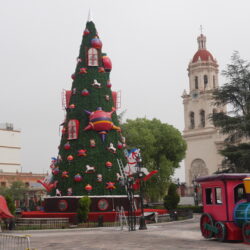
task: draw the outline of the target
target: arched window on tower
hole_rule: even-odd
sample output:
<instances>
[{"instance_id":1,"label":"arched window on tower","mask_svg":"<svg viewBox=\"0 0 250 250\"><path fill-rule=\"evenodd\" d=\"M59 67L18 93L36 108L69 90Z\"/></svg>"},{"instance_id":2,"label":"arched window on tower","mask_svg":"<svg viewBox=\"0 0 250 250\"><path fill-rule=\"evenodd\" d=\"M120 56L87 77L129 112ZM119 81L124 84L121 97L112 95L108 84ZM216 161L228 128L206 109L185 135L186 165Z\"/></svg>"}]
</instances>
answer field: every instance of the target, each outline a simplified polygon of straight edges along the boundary
<instances>
[{"instance_id":1,"label":"arched window on tower","mask_svg":"<svg viewBox=\"0 0 250 250\"><path fill-rule=\"evenodd\" d=\"M189 115L190 121L190 129L194 129L195 127L195 117L194 112L191 111Z\"/></svg>"},{"instance_id":2,"label":"arched window on tower","mask_svg":"<svg viewBox=\"0 0 250 250\"><path fill-rule=\"evenodd\" d=\"M215 75L213 75L213 88L215 88L216 87L215 82Z\"/></svg>"},{"instance_id":3,"label":"arched window on tower","mask_svg":"<svg viewBox=\"0 0 250 250\"><path fill-rule=\"evenodd\" d=\"M204 128L205 126L205 112L206 111L202 110L200 112L200 127Z\"/></svg>"},{"instance_id":4,"label":"arched window on tower","mask_svg":"<svg viewBox=\"0 0 250 250\"><path fill-rule=\"evenodd\" d=\"M198 76L195 76L195 89L198 89Z\"/></svg>"},{"instance_id":5,"label":"arched window on tower","mask_svg":"<svg viewBox=\"0 0 250 250\"><path fill-rule=\"evenodd\" d=\"M88 51L88 66L98 66L98 53L97 49L93 48L90 48Z\"/></svg>"},{"instance_id":6,"label":"arched window on tower","mask_svg":"<svg viewBox=\"0 0 250 250\"><path fill-rule=\"evenodd\" d=\"M208 76L206 75L204 75L204 88L206 89L208 82Z\"/></svg>"}]
</instances>

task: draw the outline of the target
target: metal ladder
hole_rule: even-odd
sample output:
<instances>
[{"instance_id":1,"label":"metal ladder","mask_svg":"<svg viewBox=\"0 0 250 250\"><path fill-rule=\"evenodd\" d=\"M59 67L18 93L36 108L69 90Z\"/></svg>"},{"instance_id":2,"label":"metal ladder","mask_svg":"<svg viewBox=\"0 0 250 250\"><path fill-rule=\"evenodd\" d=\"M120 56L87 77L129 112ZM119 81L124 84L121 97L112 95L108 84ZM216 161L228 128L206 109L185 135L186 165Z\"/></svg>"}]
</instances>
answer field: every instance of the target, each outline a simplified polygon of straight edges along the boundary
<instances>
[{"instance_id":1,"label":"metal ladder","mask_svg":"<svg viewBox=\"0 0 250 250\"><path fill-rule=\"evenodd\" d=\"M136 229L136 215L135 210L136 212L134 196L134 191L132 187L132 182L130 178L126 175L125 175L123 163L121 159L117 159L118 164L121 176L122 176L129 203L128 210L128 225L129 231L135 231Z\"/></svg>"}]
</instances>

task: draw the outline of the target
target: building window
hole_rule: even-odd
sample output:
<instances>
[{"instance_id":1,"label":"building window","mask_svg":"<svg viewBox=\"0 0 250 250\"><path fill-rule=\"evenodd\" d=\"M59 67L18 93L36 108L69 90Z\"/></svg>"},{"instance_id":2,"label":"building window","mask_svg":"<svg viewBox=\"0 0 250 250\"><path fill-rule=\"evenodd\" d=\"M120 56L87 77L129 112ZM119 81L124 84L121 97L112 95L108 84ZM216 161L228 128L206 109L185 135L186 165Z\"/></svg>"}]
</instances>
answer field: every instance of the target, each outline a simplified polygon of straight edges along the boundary
<instances>
[{"instance_id":1,"label":"building window","mask_svg":"<svg viewBox=\"0 0 250 250\"><path fill-rule=\"evenodd\" d=\"M213 74L213 88L215 88L215 76Z\"/></svg>"},{"instance_id":2,"label":"building window","mask_svg":"<svg viewBox=\"0 0 250 250\"><path fill-rule=\"evenodd\" d=\"M212 197L212 188L209 188L205 189L206 200L206 204L212 204L213 203L212 200L213 200Z\"/></svg>"},{"instance_id":3,"label":"building window","mask_svg":"<svg viewBox=\"0 0 250 250\"><path fill-rule=\"evenodd\" d=\"M98 53L97 49L93 48L90 48L88 51L88 66L98 66Z\"/></svg>"},{"instance_id":4,"label":"building window","mask_svg":"<svg viewBox=\"0 0 250 250\"><path fill-rule=\"evenodd\" d=\"M198 89L198 76L195 76L195 89Z\"/></svg>"},{"instance_id":5,"label":"building window","mask_svg":"<svg viewBox=\"0 0 250 250\"><path fill-rule=\"evenodd\" d=\"M215 190L215 203L218 204L222 204L222 189L218 187L216 187Z\"/></svg>"},{"instance_id":6,"label":"building window","mask_svg":"<svg viewBox=\"0 0 250 250\"><path fill-rule=\"evenodd\" d=\"M206 75L204 75L204 87L205 89L208 83L208 76Z\"/></svg>"},{"instance_id":7,"label":"building window","mask_svg":"<svg viewBox=\"0 0 250 250\"><path fill-rule=\"evenodd\" d=\"M202 110L200 112L200 126L204 128L205 126L205 112L206 111Z\"/></svg>"},{"instance_id":8,"label":"building window","mask_svg":"<svg viewBox=\"0 0 250 250\"><path fill-rule=\"evenodd\" d=\"M194 112L190 112L190 129L194 129L195 127L195 119Z\"/></svg>"}]
</instances>

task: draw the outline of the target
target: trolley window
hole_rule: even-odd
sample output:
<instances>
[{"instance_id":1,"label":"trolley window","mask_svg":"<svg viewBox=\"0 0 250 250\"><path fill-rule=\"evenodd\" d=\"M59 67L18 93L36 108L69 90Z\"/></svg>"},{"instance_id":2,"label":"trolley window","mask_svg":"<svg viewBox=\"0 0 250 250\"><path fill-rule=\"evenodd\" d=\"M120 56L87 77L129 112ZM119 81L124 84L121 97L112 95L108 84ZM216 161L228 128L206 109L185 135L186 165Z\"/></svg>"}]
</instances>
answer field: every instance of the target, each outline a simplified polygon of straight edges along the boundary
<instances>
[{"instance_id":1,"label":"trolley window","mask_svg":"<svg viewBox=\"0 0 250 250\"><path fill-rule=\"evenodd\" d=\"M234 189L234 202L236 203L241 200L246 199L246 196L244 186L243 184L241 184L237 185Z\"/></svg>"},{"instance_id":2,"label":"trolley window","mask_svg":"<svg viewBox=\"0 0 250 250\"><path fill-rule=\"evenodd\" d=\"M218 187L216 187L215 190L215 203L218 204L222 204L222 189Z\"/></svg>"},{"instance_id":3,"label":"trolley window","mask_svg":"<svg viewBox=\"0 0 250 250\"><path fill-rule=\"evenodd\" d=\"M205 189L206 200L206 204L212 204L212 188L209 188Z\"/></svg>"}]
</instances>

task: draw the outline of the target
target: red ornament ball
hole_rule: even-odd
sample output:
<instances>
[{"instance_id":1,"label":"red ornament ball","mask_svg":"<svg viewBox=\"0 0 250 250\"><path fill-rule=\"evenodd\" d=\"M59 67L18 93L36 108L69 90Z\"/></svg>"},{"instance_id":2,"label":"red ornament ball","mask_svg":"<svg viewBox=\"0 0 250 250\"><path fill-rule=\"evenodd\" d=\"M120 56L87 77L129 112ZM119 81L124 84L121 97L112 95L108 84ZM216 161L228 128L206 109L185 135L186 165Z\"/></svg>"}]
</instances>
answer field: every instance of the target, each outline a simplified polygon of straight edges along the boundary
<instances>
[{"instance_id":1,"label":"red ornament ball","mask_svg":"<svg viewBox=\"0 0 250 250\"><path fill-rule=\"evenodd\" d=\"M85 36L91 33L90 32L87 28L84 30L83 36L84 35Z\"/></svg>"},{"instance_id":2,"label":"red ornament ball","mask_svg":"<svg viewBox=\"0 0 250 250\"><path fill-rule=\"evenodd\" d=\"M102 59L102 63L103 61L104 68L106 72L110 72L112 69L112 63L109 57L107 56L103 56Z\"/></svg>"},{"instance_id":3,"label":"red ornament ball","mask_svg":"<svg viewBox=\"0 0 250 250\"><path fill-rule=\"evenodd\" d=\"M108 169L109 169L113 166L112 162L108 161L107 160L106 164L105 164Z\"/></svg>"},{"instance_id":4,"label":"red ornament ball","mask_svg":"<svg viewBox=\"0 0 250 250\"><path fill-rule=\"evenodd\" d=\"M75 158L71 155L69 155L67 158L68 161L71 161Z\"/></svg>"},{"instance_id":5,"label":"red ornament ball","mask_svg":"<svg viewBox=\"0 0 250 250\"><path fill-rule=\"evenodd\" d=\"M83 89L82 93L80 94L83 96L88 96L89 95L89 91L87 89Z\"/></svg>"},{"instance_id":6,"label":"red ornament ball","mask_svg":"<svg viewBox=\"0 0 250 250\"><path fill-rule=\"evenodd\" d=\"M62 178L68 178L69 177L68 172L69 171L63 171L62 174Z\"/></svg>"},{"instance_id":7,"label":"red ornament ball","mask_svg":"<svg viewBox=\"0 0 250 250\"><path fill-rule=\"evenodd\" d=\"M74 180L77 182L81 182L83 178L82 177L79 173L74 176Z\"/></svg>"},{"instance_id":8,"label":"red ornament ball","mask_svg":"<svg viewBox=\"0 0 250 250\"><path fill-rule=\"evenodd\" d=\"M118 142L117 147L118 149L122 149L123 148L123 144L120 142Z\"/></svg>"},{"instance_id":9,"label":"red ornament ball","mask_svg":"<svg viewBox=\"0 0 250 250\"><path fill-rule=\"evenodd\" d=\"M89 192L92 191L93 187L89 184L88 183L85 187L85 190Z\"/></svg>"},{"instance_id":10,"label":"red ornament ball","mask_svg":"<svg viewBox=\"0 0 250 250\"><path fill-rule=\"evenodd\" d=\"M81 150L78 150L78 156L87 156L87 150L83 149L79 149Z\"/></svg>"},{"instance_id":11,"label":"red ornament ball","mask_svg":"<svg viewBox=\"0 0 250 250\"><path fill-rule=\"evenodd\" d=\"M110 81L107 82L107 87L110 88L112 87L112 85Z\"/></svg>"},{"instance_id":12,"label":"red ornament ball","mask_svg":"<svg viewBox=\"0 0 250 250\"><path fill-rule=\"evenodd\" d=\"M61 134L65 134L67 131L66 127L63 127L61 132L63 133Z\"/></svg>"},{"instance_id":13,"label":"red ornament ball","mask_svg":"<svg viewBox=\"0 0 250 250\"><path fill-rule=\"evenodd\" d=\"M80 68L80 74L86 74L87 72L87 68Z\"/></svg>"},{"instance_id":14,"label":"red ornament ball","mask_svg":"<svg viewBox=\"0 0 250 250\"><path fill-rule=\"evenodd\" d=\"M64 143L64 148L65 150L69 150L71 146L70 145L68 141L65 145Z\"/></svg>"},{"instance_id":15,"label":"red ornament ball","mask_svg":"<svg viewBox=\"0 0 250 250\"><path fill-rule=\"evenodd\" d=\"M103 67L99 67L98 70L99 73L101 73L105 72L105 69Z\"/></svg>"},{"instance_id":16,"label":"red ornament ball","mask_svg":"<svg viewBox=\"0 0 250 250\"><path fill-rule=\"evenodd\" d=\"M91 40L91 45L93 48L100 49L102 48L102 43L100 39L96 37Z\"/></svg>"},{"instance_id":17,"label":"red ornament ball","mask_svg":"<svg viewBox=\"0 0 250 250\"><path fill-rule=\"evenodd\" d=\"M72 80L75 80L75 74L72 74L71 76Z\"/></svg>"}]
</instances>

